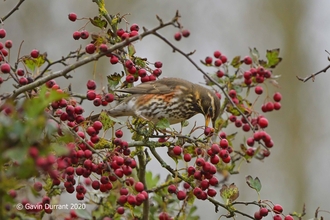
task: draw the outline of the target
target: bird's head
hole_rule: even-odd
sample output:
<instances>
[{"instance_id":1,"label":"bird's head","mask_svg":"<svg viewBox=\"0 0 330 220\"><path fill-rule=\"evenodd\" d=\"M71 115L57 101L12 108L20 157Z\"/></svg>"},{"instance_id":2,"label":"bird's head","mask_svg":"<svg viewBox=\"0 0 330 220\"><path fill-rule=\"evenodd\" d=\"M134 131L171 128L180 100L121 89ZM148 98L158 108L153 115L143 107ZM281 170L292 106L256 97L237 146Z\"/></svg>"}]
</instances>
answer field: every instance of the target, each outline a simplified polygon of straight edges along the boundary
<instances>
[{"instance_id":1,"label":"bird's head","mask_svg":"<svg viewBox=\"0 0 330 220\"><path fill-rule=\"evenodd\" d=\"M208 127L210 120L212 123L213 128L215 126L215 122L219 115L220 111L220 101L217 95L212 91L203 87L203 89L198 90L199 92L197 100L198 104L200 107L201 113L204 115L205 119L205 126Z\"/></svg>"}]
</instances>

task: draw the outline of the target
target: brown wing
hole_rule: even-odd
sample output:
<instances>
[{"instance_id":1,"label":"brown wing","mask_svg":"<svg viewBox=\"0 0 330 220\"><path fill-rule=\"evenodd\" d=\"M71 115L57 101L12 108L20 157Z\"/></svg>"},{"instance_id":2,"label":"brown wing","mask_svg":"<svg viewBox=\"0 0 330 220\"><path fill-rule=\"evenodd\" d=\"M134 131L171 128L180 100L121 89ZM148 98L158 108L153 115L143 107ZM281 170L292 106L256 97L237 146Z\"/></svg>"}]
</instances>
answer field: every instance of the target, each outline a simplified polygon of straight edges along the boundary
<instances>
[{"instance_id":1,"label":"brown wing","mask_svg":"<svg viewBox=\"0 0 330 220\"><path fill-rule=\"evenodd\" d=\"M192 85L191 84L190 82L180 79L174 78L164 78L159 80L142 83L136 86L131 88L123 89L116 90L116 91L128 93L133 94L165 94L171 92L177 85L188 84Z\"/></svg>"}]
</instances>

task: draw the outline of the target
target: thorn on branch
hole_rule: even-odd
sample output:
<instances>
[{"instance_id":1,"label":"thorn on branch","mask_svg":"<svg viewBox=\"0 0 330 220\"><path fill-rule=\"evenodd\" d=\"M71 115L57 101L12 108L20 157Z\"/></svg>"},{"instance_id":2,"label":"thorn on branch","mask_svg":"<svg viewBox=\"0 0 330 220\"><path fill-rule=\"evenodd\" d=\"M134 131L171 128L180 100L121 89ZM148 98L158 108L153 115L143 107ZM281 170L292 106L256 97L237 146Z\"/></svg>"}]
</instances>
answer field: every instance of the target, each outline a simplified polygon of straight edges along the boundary
<instances>
[{"instance_id":1,"label":"thorn on branch","mask_svg":"<svg viewBox=\"0 0 330 220\"><path fill-rule=\"evenodd\" d=\"M157 19L160 23L160 25L163 25L163 22L161 18L157 15L156 16Z\"/></svg>"}]
</instances>

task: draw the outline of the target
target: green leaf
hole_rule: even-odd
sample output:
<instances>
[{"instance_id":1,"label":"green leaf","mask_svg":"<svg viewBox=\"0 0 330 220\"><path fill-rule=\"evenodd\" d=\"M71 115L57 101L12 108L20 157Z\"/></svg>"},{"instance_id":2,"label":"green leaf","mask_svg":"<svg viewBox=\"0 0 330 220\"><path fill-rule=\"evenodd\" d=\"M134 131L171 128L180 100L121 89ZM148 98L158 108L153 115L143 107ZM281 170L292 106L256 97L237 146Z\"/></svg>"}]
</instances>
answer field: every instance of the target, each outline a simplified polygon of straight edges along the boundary
<instances>
[{"instance_id":1,"label":"green leaf","mask_svg":"<svg viewBox=\"0 0 330 220\"><path fill-rule=\"evenodd\" d=\"M234 57L230 64L231 65L235 68L240 68L238 67L242 64L241 60L241 57L239 56L235 56L237 57Z\"/></svg>"},{"instance_id":2,"label":"green leaf","mask_svg":"<svg viewBox=\"0 0 330 220\"><path fill-rule=\"evenodd\" d=\"M76 213L78 217L82 218L83 219L92 219L92 217L90 213L87 209L82 209L80 208L79 210L79 208L75 210Z\"/></svg>"},{"instance_id":3,"label":"green leaf","mask_svg":"<svg viewBox=\"0 0 330 220\"><path fill-rule=\"evenodd\" d=\"M239 191L235 184L233 183L228 187L225 183L220 190L220 195L224 201L227 205L230 203L231 203L236 200L239 196Z\"/></svg>"},{"instance_id":4,"label":"green leaf","mask_svg":"<svg viewBox=\"0 0 330 220\"><path fill-rule=\"evenodd\" d=\"M254 178L256 179L251 178L253 177L249 175L249 176L246 177L246 182L250 188L251 187L253 189L254 189L258 192L260 192L262 185L261 187L261 183L258 177Z\"/></svg>"},{"instance_id":5,"label":"green leaf","mask_svg":"<svg viewBox=\"0 0 330 220\"><path fill-rule=\"evenodd\" d=\"M146 179L147 187L149 189L153 188L157 186L160 179L160 175L158 174L153 176L153 173L151 171L147 171L145 175Z\"/></svg>"},{"instance_id":6,"label":"green leaf","mask_svg":"<svg viewBox=\"0 0 330 220\"><path fill-rule=\"evenodd\" d=\"M101 122L103 126L103 130L105 131L111 128L113 128L116 122L115 120L116 120L115 118L111 118L107 113L106 111L102 111L100 114L99 119Z\"/></svg>"},{"instance_id":7,"label":"green leaf","mask_svg":"<svg viewBox=\"0 0 330 220\"><path fill-rule=\"evenodd\" d=\"M124 75L117 74L119 73L115 73L109 76L107 76L108 84L108 91L111 92L117 87L120 82L120 81L123 76Z\"/></svg>"},{"instance_id":8,"label":"green leaf","mask_svg":"<svg viewBox=\"0 0 330 220\"><path fill-rule=\"evenodd\" d=\"M161 130L165 130L165 129L170 127L170 124L168 120L169 119L163 118L157 122L156 127L156 128Z\"/></svg>"},{"instance_id":9,"label":"green leaf","mask_svg":"<svg viewBox=\"0 0 330 220\"><path fill-rule=\"evenodd\" d=\"M36 71L34 70L42 66L45 62L47 55L47 53L43 53L45 54L38 54L40 55L36 58L33 58L29 56L26 56L22 59L24 63L31 71Z\"/></svg>"},{"instance_id":10,"label":"green leaf","mask_svg":"<svg viewBox=\"0 0 330 220\"><path fill-rule=\"evenodd\" d=\"M250 53L253 63L258 63L258 61L260 57L258 50L255 48L251 49L250 47L249 50L250 48Z\"/></svg>"},{"instance_id":11,"label":"green leaf","mask_svg":"<svg viewBox=\"0 0 330 220\"><path fill-rule=\"evenodd\" d=\"M128 51L129 57L133 57L136 52L135 48L133 44L129 44L128 47Z\"/></svg>"},{"instance_id":12,"label":"green leaf","mask_svg":"<svg viewBox=\"0 0 330 220\"><path fill-rule=\"evenodd\" d=\"M280 57L279 56L280 49L274 49L272 50L267 50L266 55L267 61L268 59L267 67L272 68L274 68L281 62L282 58Z\"/></svg>"},{"instance_id":13,"label":"green leaf","mask_svg":"<svg viewBox=\"0 0 330 220\"><path fill-rule=\"evenodd\" d=\"M89 19L92 24L97 27L102 28L100 29L106 28L108 23L107 24L106 20L101 19L101 17L96 17L98 16L94 17L92 20L91 18Z\"/></svg>"},{"instance_id":14,"label":"green leaf","mask_svg":"<svg viewBox=\"0 0 330 220\"><path fill-rule=\"evenodd\" d=\"M67 97L68 95L64 93L60 93L54 90L48 90L46 86L44 85L43 84L40 91L38 96L25 102L24 107L27 116L31 118L40 117L38 116L42 115L46 107L52 102L61 100L63 98Z\"/></svg>"}]
</instances>

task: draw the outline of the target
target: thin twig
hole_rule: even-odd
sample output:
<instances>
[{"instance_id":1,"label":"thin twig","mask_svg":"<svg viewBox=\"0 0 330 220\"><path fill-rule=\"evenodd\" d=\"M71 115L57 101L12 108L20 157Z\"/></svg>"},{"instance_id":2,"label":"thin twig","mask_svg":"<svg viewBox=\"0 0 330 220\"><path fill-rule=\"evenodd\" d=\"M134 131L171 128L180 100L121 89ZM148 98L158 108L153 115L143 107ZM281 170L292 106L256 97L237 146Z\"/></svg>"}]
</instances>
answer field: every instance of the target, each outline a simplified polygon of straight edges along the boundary
<instances>
[{"instance_id":1,"label":"thin twig","mask_svg":"<svg viewBox=\"0 0 330 220\"><path fill-rule=\"evenodd\" d=\"M1 18L1 22L3 22L17 10L19 9L19 6L26 0L20 0L18 3L8 14Z\"/></svg>"},{"instance_id":2,"label":"thin twig","mask_svg":"<svg viewBox=\"0 0 330 220\"><path fill-rule=\"evenodd\" d=\"M31 83L21 87L13 92L11 96L12 99L14 99L20 94L27 91L35 88L42 85L48 81L52 79L64 76L65 77L70 72L78 68L79 67L96 60L112 52L128 45L129 44L155 32L160 29L173 24L173 20L150 30L148 30L144 32L139 35L132 37L114 45L105 52L100 52L92 55L84 59L72 64L68 66L62 70L55 72L37 80Z\"/></svg>"},{"instance_id":3,"label":"thin twig","mask_svg":"<svg viewBox=\"0 0 330 220\"><path fill-rule=\"evenodd\" d=\"M328 66L321 70L315 73L310 75L310 76L303 78L302 78L298 76L296 76L298 80L305 82L309 80L310 79L312 79L313 83L314 81L315 76L316 76L321 73L326 72L330 67L330 65L328 65Z\"/></svg>"}]
</instances>

